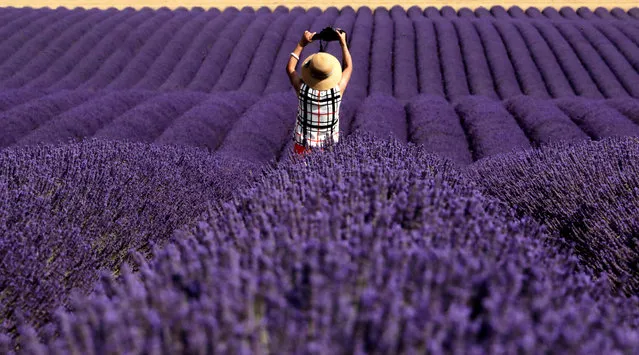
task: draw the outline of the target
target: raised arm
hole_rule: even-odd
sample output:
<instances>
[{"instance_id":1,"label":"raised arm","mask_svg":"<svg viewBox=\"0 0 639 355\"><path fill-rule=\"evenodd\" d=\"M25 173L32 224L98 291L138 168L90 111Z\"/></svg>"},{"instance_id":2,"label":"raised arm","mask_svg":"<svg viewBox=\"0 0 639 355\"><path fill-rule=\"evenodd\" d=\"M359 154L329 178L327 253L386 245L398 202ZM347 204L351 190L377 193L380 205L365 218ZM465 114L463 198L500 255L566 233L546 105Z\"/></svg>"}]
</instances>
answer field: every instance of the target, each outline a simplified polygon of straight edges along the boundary
<instances>
[{"instance_id":1,"label":"raised arm","mask_svg":"<svg viewBox=\"0 0 639 355\"><path fill-rule=\"evenodd\" d=\"M339 83L340 92L343 94L347 86L351 76L352 72L352 60L351 55L346 42L346 33L339 33L340 37L340 43L342 48L343 54L344 65L341 79Z\"/></svg>"},{"instance_id":2,"label":"raised arm","mask_svg":"<svg viewBox=\"0 0 639 355\"><path fill-rule=\"evenodd\" d=\"M312 33L308 31L305 31L300 41L297 45L295 49L291 54L286 68L287 74L289 77L291 84L295 90L295 91L298 96L301 84L301 80L298 75L295 69L301 55L302 50L307 44L312 42L312 38L315 32Z\"/></svg>"}]
</instances>

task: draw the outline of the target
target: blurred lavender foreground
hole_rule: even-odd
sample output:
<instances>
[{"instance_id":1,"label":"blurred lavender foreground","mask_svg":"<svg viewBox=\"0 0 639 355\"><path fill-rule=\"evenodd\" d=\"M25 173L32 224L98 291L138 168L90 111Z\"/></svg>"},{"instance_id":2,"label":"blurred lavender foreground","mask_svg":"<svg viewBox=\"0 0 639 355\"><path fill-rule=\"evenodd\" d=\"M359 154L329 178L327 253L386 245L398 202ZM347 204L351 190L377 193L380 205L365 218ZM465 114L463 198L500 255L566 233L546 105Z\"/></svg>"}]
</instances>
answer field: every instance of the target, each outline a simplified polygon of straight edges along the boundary
<instances>
[{"instance_id":1,"label":"blurred lavender foreground","mask_svg":"<svg viewBox=\"0 0 639 355\"><path fill-rule=\"evenodd\" d=\"M639 353L639 253L639 9L556 9L417 7L278 8L174 9L0 8L0 354L177 354L250 353L265 354L438 353L604 354ZM345 28L355 68L340 110L340 145L300 161L290 155L297 100L283 69L303 30L319 31L326 26ZM331 42L326 50L342 60L340 47ZM303 57L320 48L312 42Z\"/></svg>"}]
</instances>

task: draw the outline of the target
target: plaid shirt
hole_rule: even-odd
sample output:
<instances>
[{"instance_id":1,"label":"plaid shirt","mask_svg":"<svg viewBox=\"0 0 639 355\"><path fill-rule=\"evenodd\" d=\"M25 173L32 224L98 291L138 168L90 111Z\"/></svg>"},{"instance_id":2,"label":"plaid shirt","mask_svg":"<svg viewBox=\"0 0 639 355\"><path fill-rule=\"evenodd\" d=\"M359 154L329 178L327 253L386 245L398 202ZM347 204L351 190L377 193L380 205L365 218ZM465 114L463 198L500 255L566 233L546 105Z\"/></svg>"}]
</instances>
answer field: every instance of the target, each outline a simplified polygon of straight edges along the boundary
<instances>
[{"instance_id":1,"label":"plaid shirt","mask_svg":"<svg viewBox=\"0 0 639 355\"><path fill-rule=\"evenodd\" d=\"M341 95L339 86L326 90L321 90L312 89L303 82L300 88L298 111L294 137L295 142L306 147L316 147L320 146L332 137L334 143L337 143L339 138L339 109L341 101Z\"/></svg>"}]
</instances>

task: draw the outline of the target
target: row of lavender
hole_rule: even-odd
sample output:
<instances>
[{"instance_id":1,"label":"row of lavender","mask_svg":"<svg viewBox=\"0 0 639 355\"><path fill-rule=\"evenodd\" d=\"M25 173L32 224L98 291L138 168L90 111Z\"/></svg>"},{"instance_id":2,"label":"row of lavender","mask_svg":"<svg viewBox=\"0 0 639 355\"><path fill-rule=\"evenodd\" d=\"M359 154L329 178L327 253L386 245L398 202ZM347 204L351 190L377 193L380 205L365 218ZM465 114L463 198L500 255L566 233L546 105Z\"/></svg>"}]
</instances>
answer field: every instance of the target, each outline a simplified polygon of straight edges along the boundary
<instances>
[{"instance_id":1,"label":"row of lavender","mask_svg":"<svg viewBox=\"0 0 639 355\"><path fill-rule=\"evenodd\" d=\"M163 91L186 90L209 92L240 90L262 95L291 90L287 77L282 74L290 53L305 30L318 31L328 25L346 29L355 69L349 92L357 97L381 92L405 101L419 94L439 95L451 99L466 95L483 95L501 100L522 94L543 98L559 98L577 95L592 98L639 97L639 21L636 7L628 12L599 10L546 9L542 12L532 8L524 12L514 6L507 13L502 7L472 11L412 7L406 10L396 5L389 10L382 8L330 8L326 10L279 7L275 10L246 8L178 10L160 9L125 10L5 9L0 15L0 66L0 88L71 89L142 89ZM326 50L341 59L341 49L332 42ZM320 44L312 43L304 53L308 54L318 50Z\"/></svg>"},{"instance_id":2,"label":"row of lavender","mask_svg":"<svg viewBox=\"0 0 639 355\"><path fill-rule=\"evenodd\" d=\"M190 146L240 156L252 161L263 162L284 157L291 148L296 104L294 92L283 92L264 96L238 91L210 94L192 91L162 92L143 90L108 90L104 91L64 90L51 94L34 88L0 91L0 148L48 143L62 143L91 137L115 140ZM562 140L597 140L613 136L639 136L639 100L631 98L602 99L598 100L577 97L547 100L521 95L502 101L482 96L463 96L452 102L435 95L418 95L404 103L390 95L374 94L362 99L346 95L343 101L340 128L343 138L358 129L382 136L391 134L400 141L424 145L427 150L441 154L462 164L516 149L525 149Z\"/></svg>"},{"instance_id":3,"label":"row of lavender","mask_svg":"<svg viewBox=\"0 0 639 355\"><path fill-rule=\"evenodd\" d=\"M639 138L610 138L597 142L564 143L491 158L459 170L450 162L412 145L353 134L329 152L283 163L245 188L236 189L232 199L212 206L195 220L189 204L200 210L203 202L217 194L212 183L240 177L246 167L219 165L214 156L187 148L98 141L52 147L34 146L0 152L0 165L12 168L0 173L0 196L11 204L0 208L0 228L9 225L9 239L0 240L2 295L0 309L5 328L0 327L0 353L11 354L17 343L21 354L129 354L293 353L324 354L570 353L577 354L638 353L639 344L639 274L636 268L639 203ZM187 224L176 231L170 244L161 247L165 229L181 219ZM138 274L118 265L124 259L139 267ZM148 245L156 242L152 260L145 260ZM84 294L68 297L72 286ZM143 252L123 257L127 248ZM111 275L113 266L120 271L118 280ZM69 309L53 312L56 306L66 304ZM97 283L99 268L107 269ZM514 205L527 216L515 214Z\"/></svg>"},{"instance_id":4,"label":"row of lavender","mask_svg":"<svg viewBox=\"0 0 639 355\"><path fill-rule=\"evenodd\" d=\"M554 19L589 19L598 18L612 20L628 20L639 19L639 11L636 7L626 10L616 7L609 9L602 7L597 7L594 11L586 7L581 7L576 10L570 7L563 7L558 10L552 7L547 7L541 10L535 7L530 7L524 10L518 6L512 6L507 9L497 4L489 9L482 7L478 7L474 10L469 8L463 7L457 10L450 6L445 6L440 8L432 7L428 7L424 9L425 15L429 17L446 17L450 18L459 17L488 17L493 16L497 18L541 18L544 16ZM0 15L18 15L31 12L35 9L27 6L19 8L10 6L8 7L0 7ZM192 7L190 11L206 11L201 7ZM187 9L183 7L179 7L174 10L182 11ZM55 9L66 9L63 5ZM143 6L142 10L151 9ZM50 10L49 6L43 9ZM169 9L164 6L163 9ZM75 7L82 9L82 7Z\"/></svg>"}]
</instances>

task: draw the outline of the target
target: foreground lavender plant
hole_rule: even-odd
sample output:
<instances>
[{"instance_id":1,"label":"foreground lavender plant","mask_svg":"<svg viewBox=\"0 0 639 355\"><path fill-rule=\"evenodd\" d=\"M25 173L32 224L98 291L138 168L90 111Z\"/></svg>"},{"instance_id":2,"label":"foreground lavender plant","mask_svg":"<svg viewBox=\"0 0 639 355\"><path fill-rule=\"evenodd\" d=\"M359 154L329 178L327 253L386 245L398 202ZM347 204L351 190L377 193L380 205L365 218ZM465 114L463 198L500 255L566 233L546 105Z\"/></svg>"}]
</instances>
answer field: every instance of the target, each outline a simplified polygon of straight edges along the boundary
<instances>
[{"instance_id":1,"label":"foreground lavender plant","mask_svg":"<svg viewBox=\"0 0 639 355\"><path fill-rule=\"evenodd\" d=\"M0 317L10 329L21 312L26 321L37 326L49 320L49 312L66 303L68 294L73 287L87 292L96 280L100 269L116 272L131 248L147 254L153 244L164 244L173 230L202 213L210 201L229 198L233 189L246 180L246 167L232 160L224 160L197 149L92 140L77 144L56 146L32 146L21 149L8 149L0 152L0 248Z\"/></svg>"},{"instance_id":2,"label":"foreground lavender plant","mask_svg":"<svg viewBox=\"0 0 639 355\"><path fill-rule=\"evenodd\" d=\"M485 192L517 207L520 213L532 216L549 227L549 232L556 233L575 245L576 255L595 273L605 271L615 287L630 295L639 291L639 275L636 265L639 255L637 240L639 233L639 153L639 139L635 137L613 137L598 141L549 144L539 150L530 150L503 156L492 157L476 163L467 174L478 183Z\"/></svg>"},{"instance_id":3,"label":"foreground lavender plant","mask_svg":"<svg viewBox=\"0 0 639 355\"><path fill-rule=\"evenodd\" d=\"M637 299L613 298L604 277L594 281L560 243L529 217L517 218L503 203L483 196L445 161L412 146L354 134L326 153L315 153L301 161L291 160L265 175L262 181L239 191L232 201L215 206L196 226L176 232L172 244L156 251L150 263L139 256L140 274L134 275L125 267L119 281L105 274L93 297L77 297L72 304L73 313L58 312L55 322L46 327L40 342L28 327L20 327L24 352L64 353L74 351L81 353L334 353L465 353L629 353L639 351L639 334L631 328L637 324Z\"/></svg>"}]
</instances>

